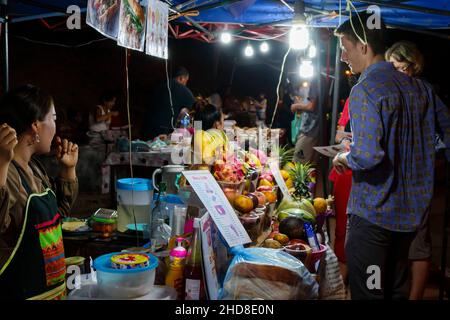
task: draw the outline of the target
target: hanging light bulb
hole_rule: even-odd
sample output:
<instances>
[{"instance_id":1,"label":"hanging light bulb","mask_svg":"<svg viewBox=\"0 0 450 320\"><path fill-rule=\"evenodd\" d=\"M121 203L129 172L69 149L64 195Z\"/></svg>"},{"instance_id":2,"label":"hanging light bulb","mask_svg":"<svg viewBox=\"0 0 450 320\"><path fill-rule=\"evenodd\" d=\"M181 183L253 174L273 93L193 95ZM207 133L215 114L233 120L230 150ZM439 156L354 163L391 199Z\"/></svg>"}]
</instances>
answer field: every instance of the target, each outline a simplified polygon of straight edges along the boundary
<instances>
[{"instance_id":1,"label":"hanging light bulb","mask_svg":"<svg viewBox=\"0 0 450 320\"><path fill-rule=\"evenodd\" d=\"M231 34L228 32L222 32L220 38L222 43L227 44L231 42L232 38Z\"/></svg>"},{"instance_id":2,"label":"hanging light bulb","mask_svg":"<svg viewBox=\"0 0 450 320\"><path fill-rule=\"evenodd\" d=\"M305 25L293 25L290 32L289 41L290 47L295 50L302 50L306 49L309 43L309 32Z\"/></svg>"},{"instance_id":3,"label":"hanging light bulb","mask_svg":"<svg viewBox=\"0 0 450 320\"><path fill-rule=\"evenodd\" d=\"M315 57L317 53L317 49L315 45L313 44L311 44L308 50L308 57L311 58L311 59Z\"/></svg>"},{"instance_id":4,"label":"hanging light bulb","mask_svg":"<svg viewBox=\"0 0 450 320\"><path fill-rule=\"evenodd\" d=\"M260 51L263 53L267 53L269 51L269 47L268 43L264 41L264 42L261 43L260 47Z\"/></svg>"},{"instance_id":5,"label":"hanging light bulb","mask_svg":"<svg viewBox=\"0 0 450 320\"><path fill-rule=\"evenodd\" d=\"M314 68L311 61L309 60L303 60L300 65L299 71L301 79L302 78L311 78L314 74Z\"/></svg>"},{"instance_id":6,"label":"hanging light bulb","mask_svg":"<svg viewBox=\"0 0 450 320\"><path fill-rule=\"evenodd\" d=\"M253 56L254 52L253 48L250 44L246 44L248 45L245 48L244 53L246 57L250 57Z\"/></svg>"}]
</instances>

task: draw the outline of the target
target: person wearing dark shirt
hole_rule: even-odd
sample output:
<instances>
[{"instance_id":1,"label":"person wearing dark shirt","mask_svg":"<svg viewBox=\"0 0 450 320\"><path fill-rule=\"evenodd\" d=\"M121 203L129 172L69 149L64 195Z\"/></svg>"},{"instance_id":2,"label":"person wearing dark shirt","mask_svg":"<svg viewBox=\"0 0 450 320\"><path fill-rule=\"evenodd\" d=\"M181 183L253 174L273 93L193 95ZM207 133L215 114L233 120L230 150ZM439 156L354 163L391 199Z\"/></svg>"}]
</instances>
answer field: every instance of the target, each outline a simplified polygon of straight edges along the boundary
<instances>
[{"instance_id":1,"label":"person wearing dark shirt","mask_svg":"<svg viewBox=\"0 0 450 320\"><path fill-rule=\"evenodd\" d=\"M291 106L291 112L295 114L296 113L301 112L301 126L296 140L294 158L294 162L308 163L312 163L313 165L317 165L318 159L318 153L313 148L319 144L319 117L320 119L319 109L317 105L318 97L318 92L315 80L309 83L305 81L300 85L293 102Z\"/></svg>"},{"instance_id":2,"label":"person wearing dark shirt","mask_svg":"<svg viewBox=\"0 0 450 320\"><path fill-rule=\"evenodd\" d=\"M450 146L450 116L446 107L427 84L396 71L392 64L384 61L386 27L381 20L380 28L369 28L371 15L359 13L339 26L334 33L339 37L342 50L341 60L348 64L353 74L361 73L360 79L351 91L349 107L353 139L348 152L339 153L332 162L339 174L349 167L353 172L351 192L348 207L348 230L346 248L350 288L352 299L407 299L409 295L409 248L431 204L434 181L434 136L438 126L444 134L444 142Z\"/></svg>"},{"instance_id":3,"label":"person wearing dark shirt","mask_svg":"<svg viewBox=\"0 0 450 320\"><path fill-rule=\"evenodd\" d=\"M181 66L175 73L173 78L169 81L170 95L166 83L159 85L153 92L151 99L151 103L144 117L142 127L142 135L145 140L152 139L161 134L169 134L176 126L177 119L179 115L191 110L195 102L195 97L186 85L189 80L189 71Z\"/></svg>"}]
</instances>

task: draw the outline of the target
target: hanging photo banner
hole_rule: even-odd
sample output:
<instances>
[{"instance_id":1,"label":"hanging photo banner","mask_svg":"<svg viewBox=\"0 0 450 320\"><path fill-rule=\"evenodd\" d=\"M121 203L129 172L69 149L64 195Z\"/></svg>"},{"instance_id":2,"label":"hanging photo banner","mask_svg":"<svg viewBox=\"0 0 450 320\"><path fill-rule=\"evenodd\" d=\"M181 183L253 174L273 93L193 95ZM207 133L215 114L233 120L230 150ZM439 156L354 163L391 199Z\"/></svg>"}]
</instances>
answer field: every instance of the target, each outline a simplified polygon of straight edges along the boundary
<instances>
[{"instance_id":1,"label":"hanging photo banner","mask_svg":"<svg viewBox=\"0 0 450 320\"><path fill-rule=\"evenodd\" d=\"M112 39L117 40L119 29L119 16L120 6L121 0L88 0L87 7L86 23L95 29L102 34Z\"/></svg>"},{"instance_id":2,"label":"hanging photo banner","mask_svg":"<svg viewBox=\"0 0 450 320\"><path fill-rule=\"evenodd\" d=\"M251 240L231 205L217 182L209 171L205 170L197 170L193 171L183 171L183 174L209 213L229 247L246 244L251 242Z\"/></svg>"},{"instance_id":3,"label":"hanging photo banner","mask_svg":"<svg viewBox=\"0 0 450 320\"><path fill-rule=\"evenodd\" d=\"M148 3L147 13L147 17L146 48L146 54L159 58L168 59L168 11L169 7L167 3L162 2L158 0L149 0Z\"/></svg>"},{"instance_id":4,"label":"hanging photo banner","mask_svg":"<svg viewBox=\"0 0 450 320\"><path fill-rule=\"evenodd\" d=\"M144 51L146 19L146 11L143 5L137 0L122 0L121 2L119 18L119 24L118 43L119 45L133 50Z\"/></svg>"}]
</instances>

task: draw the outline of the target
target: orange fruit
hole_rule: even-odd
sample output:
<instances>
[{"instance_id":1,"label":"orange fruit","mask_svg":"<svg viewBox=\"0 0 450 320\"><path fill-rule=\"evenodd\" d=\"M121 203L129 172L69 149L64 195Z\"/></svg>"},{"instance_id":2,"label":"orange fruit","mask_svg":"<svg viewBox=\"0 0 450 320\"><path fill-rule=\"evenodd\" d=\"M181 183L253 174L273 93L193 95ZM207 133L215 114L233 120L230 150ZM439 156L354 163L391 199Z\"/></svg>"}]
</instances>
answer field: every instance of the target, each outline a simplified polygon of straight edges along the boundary
<instances>
[{"instance_id":1,"label":"orange fruit","mask_svg":"<svg viewBox=\"0 0 450 320\"><path fill-rule=\"evenodd\" d=\"M323 214L327 209L327 203L325 199L323 198L318 197L319 198L315 198L313 201L314 208L316 212L316 214Z\"/></svg>"},{"instance_id":2,"label":"orange fruit","mask_svg":"<svg viewBox=\"0 0 450 320\"><path fill-rule=\"evenodd\" d=\"M273 203L277 201L277 196L276 192L272 191L264 191L263 194L265 195L266 199L269 203Z\"/></svg>"},{"instance_id":3,"label":"orange fruit","mask_svg":"<svg viewBox=\"0 0 450 320\"><path fill-rule=\"evenodd\" d=\"M234 200L234 206L239 212L243 213L247 213L253 210L254 206L253 200L249 197L244 195L238 195Z\"/></svg>"},{"instance_id":4,"label":"orange fruit","mask_svg":"<svg viewBox=\"0 0 450 320\"><path fill-rule=\"evenodd\" d=\"M283 246L288 244L289 243L289 239L287 235L280 233L278 233L274 235L273 239L277 241L283 245Z\"/></svg>"},{"instance_id":5,"label":"orange fruit","mask_svg":"<svg viewBox=\"0 0 450 320\"><path fill-rule=\"evenodd\" d=\"M259 186L273 186L273 183L266 179L261 179L259 182Z\"/></svg>"}]
</instances>

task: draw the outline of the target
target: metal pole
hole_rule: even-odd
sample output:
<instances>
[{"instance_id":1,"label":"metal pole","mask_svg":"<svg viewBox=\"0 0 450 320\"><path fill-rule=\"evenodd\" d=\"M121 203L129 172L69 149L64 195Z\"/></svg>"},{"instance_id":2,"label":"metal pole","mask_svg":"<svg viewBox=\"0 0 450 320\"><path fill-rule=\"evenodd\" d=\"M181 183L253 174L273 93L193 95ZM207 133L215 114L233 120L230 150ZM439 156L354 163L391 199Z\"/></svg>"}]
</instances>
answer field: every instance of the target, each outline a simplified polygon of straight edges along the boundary
<instances>
[{"instance_id":1,"label":"metal pole","mask_svg":"<svg viewBox=\"0 0 450 320\"><path fill-rule=\"evenodd\" d=\"M340 86L341 74L340 49L340 45L338 40L336 46L335 70L335 78L333 92L332 119L330 137L330 145L335 144L335 135L337 124L337 118L339 103L339 96Z\"/></svg>"},{"instance_id":2,"label":"metal pole","mask_svg":"<svg viewBox=\"0 0 450 320\"><path fill-rule=\"evenodd\" d=\"M9 55L8 32L8 27L9 21L8 23L7 8L7 0L0 0L0 16L4 19L3 28L2 46L3 52L4 61L3 62L4 66L3 67L3 82L4 92L10 91L9 90Z\"/></svg>"},{"instance_id":3,"label":"metal pole","mask_svg":"<svg viewBox=\"0 0 450 320\"><path fill-rule=\"evenodd\" d=\"M322 68L321 42L316 32L316 47L317 51L316 62L316 68L318 91L318 103L317 105L319 113L319 145L325 145L324 140L325 142L324 117L324 100L322 82L321 72ZM319 155L319 163L318 170L320 167L322 181L323 197L325 197L328 195L327 186L327 182L328 170L327 166L325 162L325 158Z\"/></svg>"},{"instance_id":4,"label":"metal pole","mask_svg":"<svg viewBox=\"0 0 450 320\"><path fill-rule=\"evenodd\" d=\"M330 143L330 145L335 145L335 135L337 124L337 119L339 103L340 84L341 78L341 67L340 54L341 56L340 48L340 44L338 40L336 46L335 69L334 85L333 92L332 117L331 120ZM332 165L332 157L329 160L329 169ZM331 183L329 180L328 185L328 190L331 190Z\"/></svg>"}]
</instances>

